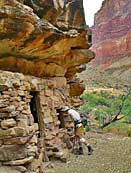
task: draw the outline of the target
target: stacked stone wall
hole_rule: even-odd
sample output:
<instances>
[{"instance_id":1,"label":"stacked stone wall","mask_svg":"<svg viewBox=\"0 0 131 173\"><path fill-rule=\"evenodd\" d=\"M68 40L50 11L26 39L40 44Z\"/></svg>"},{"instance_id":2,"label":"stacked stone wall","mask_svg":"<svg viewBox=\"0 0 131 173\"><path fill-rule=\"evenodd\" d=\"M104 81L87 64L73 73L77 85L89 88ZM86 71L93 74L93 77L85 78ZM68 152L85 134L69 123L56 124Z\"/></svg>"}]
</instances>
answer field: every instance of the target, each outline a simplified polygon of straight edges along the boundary
<instances>
[{"instance_id":1,"label":"stacked stone wall","mask_svg":"<svg viewBox=\"0 0 131 173\"><path fill-rule=\"evenodd\" d=\"M67 128L74 127L65 121L65 128L60 128L60 121L58 118L58 114L57 110L60 110L61 107L70 102L69 95L69 87L66 82L65 78L60 77L49 79L42 79L34 77L28 76L24 76L23 74L10 72L0 71L0 164L1 166L0 171L3 169L8 170L11 166L15 173L16 170L20 172L24 171L30 171L39 172L42 167L42 162L51 159L59 159L65 162L68 156L67 144L63 142L65 135L67 138ZM32 93L37 94L35 99L37 110L38 122L35 122L34 117L32 113L30 104L33 96ZM66 92L63 94L64 90ZM72 122L69 123L72 124Z\"/></svg>"}]
</instances>

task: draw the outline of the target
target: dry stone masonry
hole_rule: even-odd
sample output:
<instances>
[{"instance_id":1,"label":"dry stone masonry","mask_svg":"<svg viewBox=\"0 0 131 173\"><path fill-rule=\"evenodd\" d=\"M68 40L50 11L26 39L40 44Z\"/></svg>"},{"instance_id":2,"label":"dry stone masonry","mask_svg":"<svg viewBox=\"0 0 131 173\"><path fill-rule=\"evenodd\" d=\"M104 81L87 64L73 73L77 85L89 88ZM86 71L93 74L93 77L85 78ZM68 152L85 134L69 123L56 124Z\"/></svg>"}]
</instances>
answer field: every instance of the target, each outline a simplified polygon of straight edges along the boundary
<instances>
[{"instance_id":1,"label":"dry stone masonry","mask_svg":"<svg viewBox=\"0 0 131 173\"><path fill-rule=\"evenodd\" d=\"M6 173L11 171L11 173L44 173L43 162L54 159L59 159L63 161L66 161L69 152L70 138L72 134L73 123L69 117L63 118L60 112L61 106L68 105L72 107L78 107L81 103L79 97L84 89L83 82L76 78L76 73L79 73L85 69L85 64L90 61L91 61L94 55L90 49L91 43L90 41L91 33L90 29L86 26L84 16L82 0L69 1L71 0L50 0L52 1L42 0L38 1L32 0L1 0L0 3L0 173Z\"/></svg>"},{"instance_id":2,"label":"dry stone masonry","mask_svg":"<svg viewBox=\"0 0 131 173\"><path fill-rule=\"evenodd\" d=\"M14 167L22 165L25 166L24 170L29 169L36 172L40 168L42 161L48 158L58 158L64 161L67 157L68 152L66 144L63 142L64 136L68 130L59 128L61 122L58 118L57 113L57 109L66 103L65 100L69 101L69 95L64 94L59 90L63 89L68 90L65 78L55 78L48 80L29 76L25 76L22 74L3 71L0 71L0 77L1 81L0 86L0 164L3 165L13 166ZM29 165L27 167L24 165Z\"/></svg>"}]
</instances>

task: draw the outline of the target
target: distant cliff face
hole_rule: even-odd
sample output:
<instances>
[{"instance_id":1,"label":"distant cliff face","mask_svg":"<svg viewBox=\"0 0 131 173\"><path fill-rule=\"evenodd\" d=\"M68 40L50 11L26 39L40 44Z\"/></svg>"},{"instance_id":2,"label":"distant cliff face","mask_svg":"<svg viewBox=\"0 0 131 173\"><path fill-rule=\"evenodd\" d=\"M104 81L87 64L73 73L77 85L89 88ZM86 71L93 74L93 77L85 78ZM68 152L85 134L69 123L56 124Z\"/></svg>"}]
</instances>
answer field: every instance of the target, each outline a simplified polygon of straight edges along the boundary
<instances>
[{"instance_id":1,"label":"distant cliff face","mask_svg":"<svg viewBox=\"0 0 131 173\"><path fill-rule=\"evenodd\" d=\"M114 62L130 55L131 55L131 1L127 0L105 0L102 5L101 9L96 13L95 18L95 23L93 27L93 49L96 54L96 57L93 63L99 65L104 68L108 67Z\"/></svg>"},{"instance_id":2,"label":"distant cliff face","mask_svg":"<svg viewBox=\"0 0 131 173\"><path fill-rule=\"evenodd\" d=\"M122 89L127 86L131 87L131 31L131 1L129 0L104 0L101 9L96 13L94 26L92 28L92 40L93 44L92 49L95 53L96 54L95 59L92 60L91 63L87 64L87 68L85 72L79 75L86 81L86 85L90 86L94 85L95 86L122 88Z\"/></svg>"}]
</instances>

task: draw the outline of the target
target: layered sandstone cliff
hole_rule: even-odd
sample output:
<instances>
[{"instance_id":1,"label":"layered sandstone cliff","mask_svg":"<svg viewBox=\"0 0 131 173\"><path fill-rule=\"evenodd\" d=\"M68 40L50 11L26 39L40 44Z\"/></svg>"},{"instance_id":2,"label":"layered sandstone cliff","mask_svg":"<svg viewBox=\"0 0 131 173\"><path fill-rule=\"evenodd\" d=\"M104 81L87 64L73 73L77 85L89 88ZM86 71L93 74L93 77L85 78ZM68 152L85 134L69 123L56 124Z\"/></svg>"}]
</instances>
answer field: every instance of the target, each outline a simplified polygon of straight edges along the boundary
<instances>
[{"instance_id":1,"label":"layered sandstone cliff","mask_svg":"<svg viewBox=\"0 0 131 173\"><path fill-rule=\"evenodd\" d=\"M131 55L131 5L131 1L127 0L105 0L102 5L101 9L96 13L95 18L95 22L93 28L93 49L96 53L96 57L93 64L97 64L104 68L105 68L109 67L112 63L119 60L123 58Z\"/></svg>"},{"instance_id":2,"label":"layered sandstone cliff","mask_svg":"<svg viewBox=\"0 0 131 173\"><path fill-rule=\"evenodd\" d=\"M90 32L89 28L86 28L84 17L82 2L78 0L74 1L65 1L61 0L53 1L48 1L44 0L38 1L33 1L27 0L22 1L10 0L11 1L4 0L0 1L0 18L1 16L0 25L0 69L5 70L21 72L25 74L32 75L40 77L55 76L65 76L71 79L77 71L78 73L81 69L80 65L86 63L91 60L93 56L88 49L90 47L91 43L88 42L88 36Z\"/></svg>"}]
</instances>

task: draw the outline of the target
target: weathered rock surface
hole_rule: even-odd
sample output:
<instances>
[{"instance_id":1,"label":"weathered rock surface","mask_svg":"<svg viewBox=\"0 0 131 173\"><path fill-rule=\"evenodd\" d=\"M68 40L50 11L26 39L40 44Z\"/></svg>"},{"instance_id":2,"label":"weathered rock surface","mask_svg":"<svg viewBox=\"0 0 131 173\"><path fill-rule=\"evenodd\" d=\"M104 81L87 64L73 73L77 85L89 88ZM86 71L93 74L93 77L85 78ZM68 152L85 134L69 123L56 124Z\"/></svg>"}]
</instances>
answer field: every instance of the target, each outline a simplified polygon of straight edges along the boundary
<instances>
[{"instance_id":1,"label":"weathered rock surface","mask_svg":"<svg viewBox=\"0 0 131 173\"><path fill-rule=\"evenodd\" d=\"M96 54L96 58L95 59L92 63L98 65L99 65L104 68L105 68L109 67L112 63L119 60L123 58L131 55L131 41L130 43L131 37L131 1L127 0L105 0L102 5L101 9L96 13L95 18L95 23L92 29L93 29L93 49Z\"/></svg>"},{"instance_id":2,"label":"weathered rock surface","mask_svg":"<svg viewBox=\"0 0 131 173\"><path fill-rule=\"evenodd\" d=\"M79 71L80 65L86 63L92 59L94 55L87 52L91 52L88 49L91 44L88 40L88 36L90 32L89 28L86 27L85 22L82 1L78 0L72 1L55 0L47 1L34 1L36 0L28 1L29 0L21 1L13 0L9 1L5 0L1 0L0 7L0 69L4 70L20 72L40 77L45 77L64 76L71 77L75 73ZM73 71L70 74L70 68Z\"/></svg>"}]
</instances>

